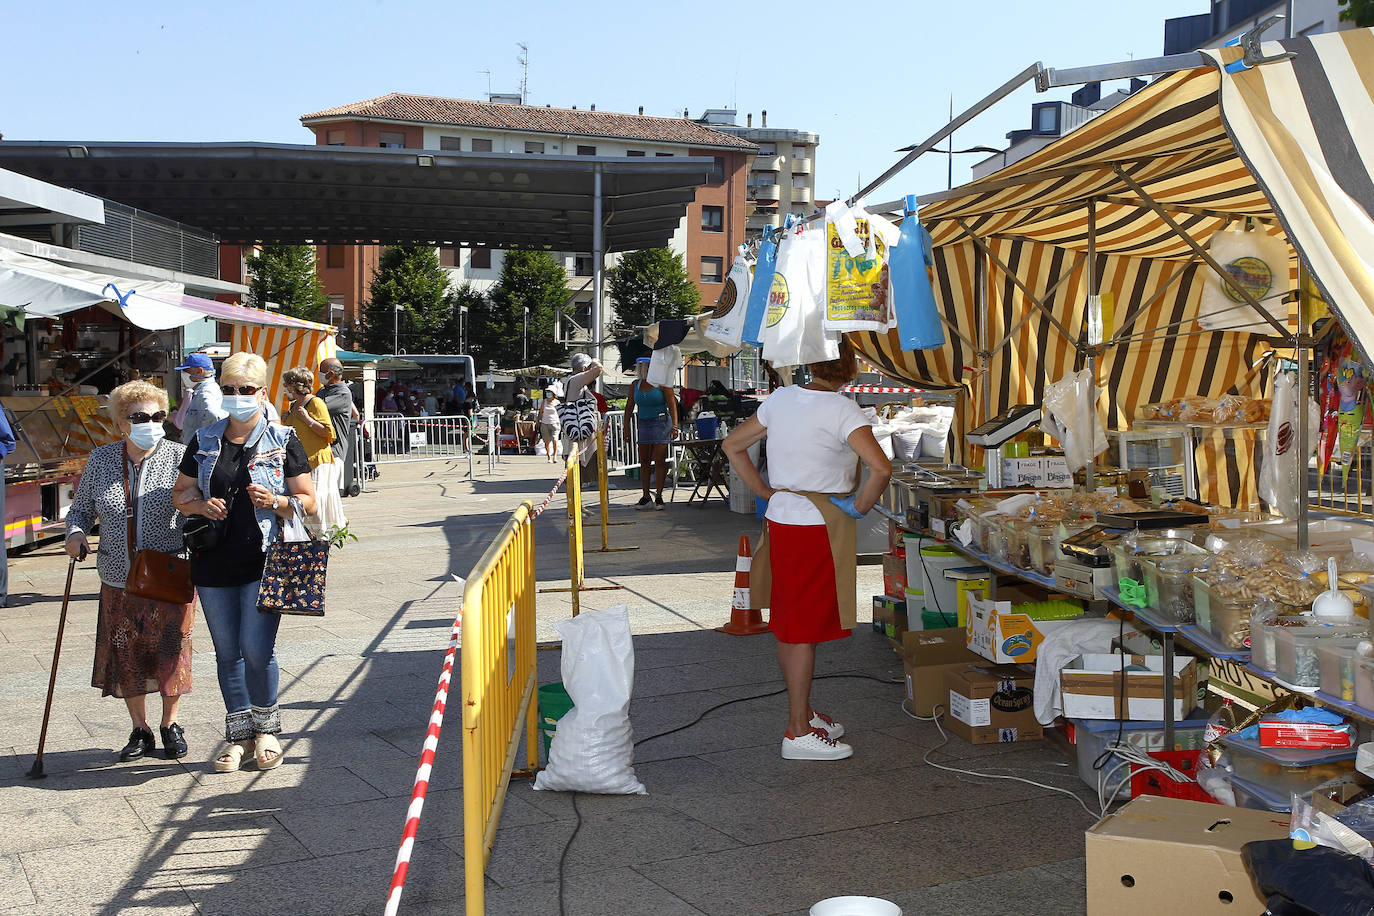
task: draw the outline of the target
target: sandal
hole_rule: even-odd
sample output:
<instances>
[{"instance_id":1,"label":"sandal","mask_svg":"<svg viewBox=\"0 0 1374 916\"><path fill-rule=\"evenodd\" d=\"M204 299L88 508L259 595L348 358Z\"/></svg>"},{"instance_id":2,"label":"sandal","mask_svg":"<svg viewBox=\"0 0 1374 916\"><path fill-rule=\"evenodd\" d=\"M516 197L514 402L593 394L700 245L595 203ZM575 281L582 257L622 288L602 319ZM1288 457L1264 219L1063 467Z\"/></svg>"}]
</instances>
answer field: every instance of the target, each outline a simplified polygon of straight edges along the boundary
<instances>
[{"instance_id":1,"label":"sandal","mask_svg":"<svg viewBox=\"0 0 1374 916\"><path fill-rule=\"evenodd\" d=\"M235 772L242 766L243 759L249 751L249 743L246 739L241 741L227 742L224 748L216 758L213 765L215 772Z\"/></svg>"},{"instance_id":2,"label":"sandal","mask_svg":"<svg viewBox=\"0 0 1374 916\"><path fill-rule=\"evenodd\" d=\"M282 749L275 735L269 734L258 734L255 739L255 757L259 770L270 770L280 765L283 761ZM274 756L268 757L269 753Z\"/></svg>"}]
</instances>

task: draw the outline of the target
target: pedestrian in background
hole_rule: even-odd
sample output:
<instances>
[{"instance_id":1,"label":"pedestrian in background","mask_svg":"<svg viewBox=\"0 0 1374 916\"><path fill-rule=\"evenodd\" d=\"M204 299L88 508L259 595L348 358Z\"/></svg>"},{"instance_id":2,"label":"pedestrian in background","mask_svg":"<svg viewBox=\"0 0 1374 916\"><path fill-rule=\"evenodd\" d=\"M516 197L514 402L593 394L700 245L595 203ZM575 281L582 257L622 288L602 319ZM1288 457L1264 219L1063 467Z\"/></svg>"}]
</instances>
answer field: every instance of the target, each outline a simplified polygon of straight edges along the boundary
<instances>
[{"instance_id":1,"label":"pedestrian in background","mask_svg":"<svg viewBox=\"0 0 1374 916\"><path fill-rule=\"evenodd\" d=\"M178 412L182 444L191 442L198 430L210 425L226 416L221 404L222 398L220 388L214 383L215 373L212 361L208 354L196 352L189 355L181 366L176 367L181 374L182 392L182 405Z\"/></svg>"},{"instance_id":2,"label":"pedestrian in background","mask_svg":"<svg viewBox=\"0 0 1374 916\"><path fill-rule=\"evenodd\" d=\"M545 389L545 393L538 416L539 432L548 463L557 463L557 445L559 437L558 397L549 389Z\"/></svg>"},{"instance_id":3,"label":"pedestrian in background","mask_svg":"<svg viewBox=\"0 0 1374 916\"><path fill-rule=\"evenodd\" d=\"M320 363L320 376L322 384L316 395L326 404L335 434L335 438L331 446L338 461L342 462L339 485L341 496L350 494L354 485L356 456L355 435L358 412L353 403L352 393L343 380L343 366L337 358L328 358Z\"/></svg>"},{"instance_id":4,"label":"pedestrian in background","mask_svg":"<svg viewBox=\"0 0 1374 916\"><path fill-rule=\"evenodd\" d=\"M5 497L3 481L3 469L4 459L10 455L16 448L17 442L9 422L7 412L0 407L0 519L5 519ZM0 549L0 607L7 607L8 593L7 552Z\"/></svg>"},{"instance_id":5,"label":"pedestrian in background","mask_svg":"<svg viewBox=\"0 0 1374 916\"><path fill-rule=\"evenodd\" d=\"M787 386L766 397L754 415L729 434L722 447L736 473L755 494L768 499L765 530L752 566L751 595L755 607L770 607L769 627L778 640L777 653L789 700L787 725L780 749L784 759L833 760L852 756L852 746L839 741L844 727L811 706L810 692L818 643L847 637L854 627L856 582L856 521L874 506L890 480L891 467L859 405L837 391L858 377L855 353L847 337L842 339L839 359L809 365L812 381L804 386ZM748 454L748 447L766 438L770 480L766 484ZM869 478L855 495L859 461L869 468Z\"/></svg>"},{"instance_id":6,"label":"pedestrian in background","mask_svg":"<svg viewBox=\"0 0 1374 916\"><path fill-rule=\"evenodd\" d=\"M657 511L665 509L662 494L667 474L667 458L669 445L678 435L678 419L676 399L671 387L650 384L647 380L650 358L642 357L636 361L636 377L626 401L624 429L624 438L627 448L631 440L631 423L636 423L642 497L636 504L637 509L647 508L651 503ZM654 498L650 499L650 481L651 471L656 492Z\"/></svg>"},{"instance_id":7,"label":"pedestrian in background","mask_svg":"<svg viewBox=\"0 0 1374 916\"><path fill-rule=\"evenodd\" d=\"M343 464L330 448L336 436L329 412L324 402L312 393L314 374L307 367L296 367L282 374L283 386L292 403L284 422L296 431L309 462L316 499L316 511L308 517L307 524L315 535L325 534L333 527L343 528L347 523L341 497Z\"/></svg>"},{"instance_id":8,"label":"pedestrian in background","mask_svg":"<svg viewBox=\"0 0 1374 916\"><path fill-rule=\"evenodd\" d=\"M280 616L257 610L259 589L268 546L278 538L283 521L299 512L305 516L315 512L315 497L308 459L294 429L269 422L264 408L267 390L267 369L262 357L249 353L234 353L224 362L220 381L227 418L201 430L185 450L175 488L175 506L184 514L196 514L219 523L217 543L191 556L191 572L215 649L219 684L226 708L226 745L214 761L216 772L236 771L250 752L261 770L272 769L282 762L278 697L279 670L274 647Z\"/></svg>"},{"instance_id":9,"label":"pedestrian in background","mask_svg":"<svg viewBox=\"0 0 1374 916\"><path fill-rule=\"evenodd\" d=\"M177 604L134 595L124 590L134 555L141 548L179 556L184 553L181 530L184 518L173 509L172 498L185 446L164 440L168 403L166 391L145 381L131 381L111 391L108 410L123 439L91 450L66 518L66 552L74 559L84 559L89 549L88 534L100 525L97 569L101 581L92 686L125 701L133 726L127 745L118 753L121 762L152 755L156 743L146 715L146 694L157 693L162 697L160 735L167 759L184 757L188 749L178 717L180 697L192 690L192 632L195 603ZM129 543L130 518L136 543Z\"/></svg>"}]
</instances>

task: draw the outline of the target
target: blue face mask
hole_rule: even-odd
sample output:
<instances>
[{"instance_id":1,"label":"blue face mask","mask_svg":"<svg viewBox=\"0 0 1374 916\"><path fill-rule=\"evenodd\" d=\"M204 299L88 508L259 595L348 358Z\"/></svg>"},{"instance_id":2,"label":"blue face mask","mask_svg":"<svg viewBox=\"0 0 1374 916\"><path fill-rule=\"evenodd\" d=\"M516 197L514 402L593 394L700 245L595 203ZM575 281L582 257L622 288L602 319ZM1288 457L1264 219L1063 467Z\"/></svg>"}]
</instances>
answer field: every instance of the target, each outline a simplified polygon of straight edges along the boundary
<instances>
[{"instance_id":1,"label":"blue face mask","mask_svg":"<svg viewBox=\"0 0 1374 916\"><path fill-rule=\"evenodd\" d=\"M165 429L161 423L150 422L131 424L130 431L127 437L131 444L140 449L145 450L152 448L165 437Z\"/></svg>"},{"instance_id":2,"label":"blue face mask","mask_svg":"<svg viewBox=\"0 0 1374 916\"><path fill-rule=\"evenodd\" d=\"M261 403L257 395L227 395L222 398L222 406L232 418L241 422L246 422L254 418L261 408Z\"/></svg>"}]
</instances>

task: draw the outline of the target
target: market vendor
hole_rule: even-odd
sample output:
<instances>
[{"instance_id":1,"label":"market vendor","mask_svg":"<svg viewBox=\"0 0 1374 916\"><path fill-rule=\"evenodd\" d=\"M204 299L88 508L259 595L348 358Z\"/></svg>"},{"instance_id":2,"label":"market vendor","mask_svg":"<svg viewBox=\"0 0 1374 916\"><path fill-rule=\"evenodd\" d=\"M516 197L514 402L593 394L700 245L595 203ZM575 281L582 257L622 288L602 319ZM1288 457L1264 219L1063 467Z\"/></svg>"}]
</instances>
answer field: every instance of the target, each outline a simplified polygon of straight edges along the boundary
<instances>
[{"instance_id":1,"label":"market vendor","mask_svg":"<svg viewBox=\"0 0 1374 916\"><path fill-rule=\"evenodd\" d=\"M858 376L856 355L845 337L837 359L810 365L811 383L781 388L763 401L756 414L743 422L727 437L722 447L737 474L753 492L767 499L766 526L752 565L751 595L755 605L771 607L769 627L778 639L778 660L787 689L789 711L780 753L784 759L833 760L851 757L853 747L839 741L844 727L811 706L810 692L817 643L847 637L856 623L856 520L872 509L887 486L892 467L875 438L867 417L855 402L836 392ZM770 481L766 483L746 452L751 445L766 438ZM868 479L857 493L859 461L869 469Z\"/></svg>"}]
</instances>

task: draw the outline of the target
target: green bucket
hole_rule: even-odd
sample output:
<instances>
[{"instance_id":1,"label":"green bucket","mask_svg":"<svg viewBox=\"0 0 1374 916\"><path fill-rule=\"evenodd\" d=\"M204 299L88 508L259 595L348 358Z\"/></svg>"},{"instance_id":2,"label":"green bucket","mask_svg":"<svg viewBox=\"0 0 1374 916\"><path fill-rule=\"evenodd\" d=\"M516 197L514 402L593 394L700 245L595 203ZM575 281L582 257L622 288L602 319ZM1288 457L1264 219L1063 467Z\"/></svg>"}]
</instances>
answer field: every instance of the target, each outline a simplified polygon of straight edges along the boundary
<instances>
[{"instance_id":1,"label":"green bucket","mask_svg":"<svg viewBox=\"0 0 1374 916\"><path fill-rule=\"evenodd\" d=\"M543 743L544 760L547 761L553 734L556 730L558 721L574 706L561 681L540 686L538 690L538 711L539 727Z\"/></svg>"},{"instance_id":2,"label":"green bucket","mask_svg":"<svg viewBox=\"0 0 1374 916\"><path fill-rule=\"evenodd\" d=\"M958 625L952 614L943 614L938 611L931 609L923 609L922 614L922 619L923 629L928 630L932 630L949 628Z\"/></svg>"}]
</instances>

